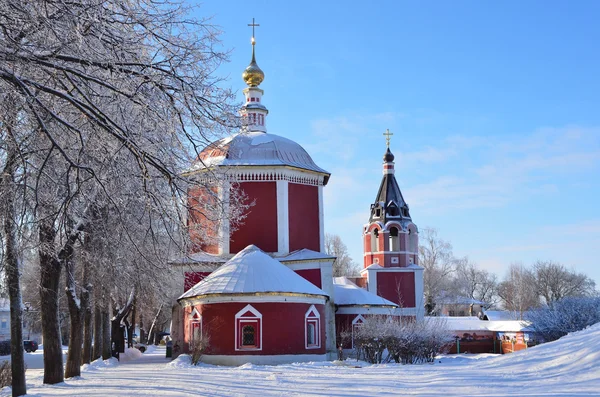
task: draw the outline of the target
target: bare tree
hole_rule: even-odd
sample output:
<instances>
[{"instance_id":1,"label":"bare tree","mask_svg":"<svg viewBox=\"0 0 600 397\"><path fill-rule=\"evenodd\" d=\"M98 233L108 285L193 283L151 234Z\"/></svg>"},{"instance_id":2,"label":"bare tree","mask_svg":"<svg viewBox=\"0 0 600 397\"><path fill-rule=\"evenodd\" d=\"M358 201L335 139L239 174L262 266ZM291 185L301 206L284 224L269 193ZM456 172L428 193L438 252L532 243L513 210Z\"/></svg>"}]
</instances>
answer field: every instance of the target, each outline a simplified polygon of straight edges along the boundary
<instances>
[{"instance_id":1,"label":"bare tree","mask_svg":"<svg viewBox=\"0 0 600 397\"><path fill-rule=\"evenodd\" d=\"M453 256L452 245L438 237L437 230L430 228L423 228L420 234L419 257L419 264L425 268L424 275L424 290L426 310L429 315L434 312L436 304L443 293L451 288L450 283L451 277L455 271L457 259Z\"/></svg>"},{"instance_id":2,"label":"bare tree","mask_svg":"<svg viewBox=\"0 0 600 397\"><path fill-rule=\"evenodd\" d=\"M19 247L17 205L17 199L20 189L17 174L20 160L19 145L17 138L18 122L18 111L14 99L10 97L3 97L1 102L4 106L0 107L0 133L3 139L1 147L4 164L0 181L0 198L2 202L2 209L0 216L3 222L3 265L6 275L6 284L10 300L10 315L12 396L26 395L25 370L23 351L23 333L22 302L19 259L21 255L21 251Z\"/></svg>"},{"instance_id":3,"label":"bare tree","mask_svg":"<svg viewBox=\"0 0 600 397\"><path fill-rule=\"evenodd\" d=\"M329 255L335 256L336 260L333 266L333 277L344 276L350 276L358 274L359 269L358 265L352 260L348 253L348 248L342 240L339 235L326 233L325 238L325 252Z\"/></svg>"},{"instance_id":4,"label":"bare tree","mask_svg":"<svg viewBox=\"0 0 600 397\"><path fill-rule=\"evenodd\" d=\"M119 1L115 0L44 1L38 0L23 2L0 0L0 92L9 92L26 105L21 116L32 126L30 136L35 142L35 150L27 157L22 172L29 177L28 193L38 232L40 272L40 296L44 341L44 384L63 381L58 303L60 274L64 268L71 319L77 321L83 309L77 295L87 291L87 284L78 283L76 255L82 237L92 223L92 204L106 205L115 210L117 218L124 214L121 197L112 195L116 177L108 166L115 162L129 171L130 185L148 210L145 217L164 217L163 222L183 222L182 211L177 211L189 187L202 181L186 179L181 171L197 157L197 149L238 123L230 103L231 92L221 87L213 72L226 57L226 53L216 50L218 31L206 21L196 21L186 17L187 9L175 3L146 0ZM67 377L77 373L77 354L69 352ZM151 241L157 241L152 224L147 230ZM109 336L105 314L102 338ZM130 261L118 261L119 266L132 265ZM133 242L134 252L144 252ZM78 337L77 333L71 326L71 337ZM125 231L126 239L136 241Z\"/></svg>"},{"instance_id":5,"label":"bare tree","mask_svg":"<svg viewBox=\"0 0 600 397\"><path fill-rule=\"evenodd\" d=\"M537 292L545 301L547 305L552 306L554 302L558 301L566 297L578 297L593 296L595 293L595 282L583 273L578 273L573 270L569 270L562 264L550 261L538 261L534 263L533 268Z\"/></svg>"},{"instance_id":6,"label":"bare tree","mask_svg":"<svg viewBox=\"0 0 600 397\"><path fill-rule=\"evenodd\" d=\"M539 298L535 286L535 276L532 271L528 269L522 264L514 263L510 267L505 279L500 284L498 290L498 294L502 300L505 309L514 312L519 320L523 320L524 314L531 309L539 306Z\"/></svg>"},{"instance_id":7,"label":"bare tree","mask_svg":"<svg viewBox=\"0 0 600 397\"><path fill-rule=\"evenodd\" d=\"M476 264L465 257L457 262L455 277L453 283L456 295L484 302L483 307L487 309L495 305L497 298L497 293L498 283L496 275L485 270L478 268Z\"/></svg>"}]
</instances>

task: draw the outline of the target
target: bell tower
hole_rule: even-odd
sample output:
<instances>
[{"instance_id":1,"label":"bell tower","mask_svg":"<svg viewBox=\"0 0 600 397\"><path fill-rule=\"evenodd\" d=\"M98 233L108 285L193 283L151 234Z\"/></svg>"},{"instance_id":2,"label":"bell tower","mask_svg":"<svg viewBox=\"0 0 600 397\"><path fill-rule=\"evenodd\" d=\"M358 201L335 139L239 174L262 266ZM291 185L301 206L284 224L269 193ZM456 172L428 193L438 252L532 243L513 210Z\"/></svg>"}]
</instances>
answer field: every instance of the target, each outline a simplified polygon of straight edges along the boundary
<instances>
[{"instance_id":1,"label":"bell tower","mask_svg":"<svg viewBox=\"0 0 600 397\"><path fill-rule=\"evenodd\" d=\"M409 207L404 198L395 177L394 160L395 158L390 149L390 139L392 135L388 129L385 133L387 149L383 157L383 177L375 201L371 204L369 220L363 230L364 258L364 268L360 274L367 279L368 290L384 298L394 302L410 312L406 315L423 316L423 268L418 265L418 228L413 222L409 211Z\"/></svg>"}]
</instances>

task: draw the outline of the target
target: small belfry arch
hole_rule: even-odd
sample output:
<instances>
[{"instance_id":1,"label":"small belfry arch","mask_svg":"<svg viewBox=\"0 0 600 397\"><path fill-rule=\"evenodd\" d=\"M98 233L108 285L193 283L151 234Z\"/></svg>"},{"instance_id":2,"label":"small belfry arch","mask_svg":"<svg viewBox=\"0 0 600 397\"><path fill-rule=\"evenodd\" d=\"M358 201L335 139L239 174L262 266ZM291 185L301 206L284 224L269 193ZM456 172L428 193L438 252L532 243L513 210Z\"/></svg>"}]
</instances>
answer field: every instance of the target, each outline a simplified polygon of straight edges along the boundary
<instances>
[{"instance_id":1,"label":"small belfry arch","mask_svg":"<svg viewBox=\"0 0 600 397\"><path fill-rule=\"evenodd\" d=\"M249 304L235 315L235 351L252 350L262 350L262 314Z\"/></svg>"},{"instance_id":2,"label":"small belfry arch","mask_svg":"<svg viewBox=\"0 0 600 397\"><path fill-rule=\"evenodd\" d=\"M392 251L400 251L400 230L398 226L394 225L393 225L389 227L389 250Z\"/></svg>"},{"instance_id":3,"label":"small belfry arch","mask_svg":"<svg viewBox=\"0 0 600 397\"><path fill-rule=\"evenodd\" d=\"M378 252L379 250L379 229L377 228L373 228L370 233L371 235L371 252Z\"/></svg>"}]
</instances>

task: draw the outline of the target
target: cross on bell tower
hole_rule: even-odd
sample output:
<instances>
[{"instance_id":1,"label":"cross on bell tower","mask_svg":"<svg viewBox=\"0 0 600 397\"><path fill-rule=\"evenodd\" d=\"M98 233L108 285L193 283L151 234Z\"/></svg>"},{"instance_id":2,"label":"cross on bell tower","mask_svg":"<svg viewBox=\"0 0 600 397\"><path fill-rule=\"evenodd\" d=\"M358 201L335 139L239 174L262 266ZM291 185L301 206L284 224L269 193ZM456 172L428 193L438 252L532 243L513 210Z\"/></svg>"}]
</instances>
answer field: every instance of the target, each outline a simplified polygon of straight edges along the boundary
<instances>
[{"instance_id":1,"label":"cross on bell tower","mask_svg":"<svg viewBox=\"0 0 600 397\"><path fill-rule=\"evenodd\" d=\"M386 137L386 143L388 150L390 146L390 144L391 136L395 135L388 130L390 129L386 129L386 132L382 134Z\"/></svg>"}]
</instances>

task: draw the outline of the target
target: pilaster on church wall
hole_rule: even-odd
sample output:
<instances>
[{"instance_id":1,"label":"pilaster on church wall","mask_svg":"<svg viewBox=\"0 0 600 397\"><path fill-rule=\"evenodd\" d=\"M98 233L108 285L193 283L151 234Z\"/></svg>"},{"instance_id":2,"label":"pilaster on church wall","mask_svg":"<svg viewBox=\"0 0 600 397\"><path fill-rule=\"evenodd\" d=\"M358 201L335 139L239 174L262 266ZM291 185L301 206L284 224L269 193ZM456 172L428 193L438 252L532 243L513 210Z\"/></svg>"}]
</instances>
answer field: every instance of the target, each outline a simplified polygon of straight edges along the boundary
<instances>
[{"instance_id":1,"label":"pilaster on church wall","mask_svg":"<svg viewBox=\"0 0 600 397\"><path fill-rule=\"evenodd\" d=\"M379 251L383 251L385 252L389 251L390 247L389 246L389 237L390 233L389 230L381 230L379 234Z\"/></svg>"}]
</instances>

